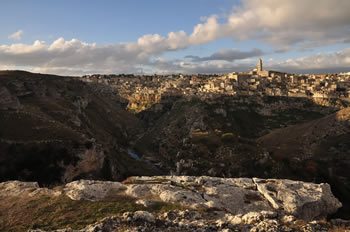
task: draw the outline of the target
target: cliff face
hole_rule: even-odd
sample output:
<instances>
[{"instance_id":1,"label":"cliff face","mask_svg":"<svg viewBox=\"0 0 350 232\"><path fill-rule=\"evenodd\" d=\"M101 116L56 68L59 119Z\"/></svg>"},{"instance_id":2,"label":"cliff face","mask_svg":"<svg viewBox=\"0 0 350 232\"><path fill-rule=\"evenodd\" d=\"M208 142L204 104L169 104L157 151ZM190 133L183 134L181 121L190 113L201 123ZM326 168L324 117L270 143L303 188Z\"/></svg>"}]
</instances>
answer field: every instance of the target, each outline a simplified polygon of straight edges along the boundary
<instances>
[{"instance_id":1,"label":"cliff face","mask_svg":"<svg viewBox=\"0 0 350 232\"><path fill-rule=\"evenodd\" d=\"M58 229L57 226L65 227L61 220L65 219L66 211L70 211L70 220L65 222L67 226L81 228L92 220L98 220L104 217L110 216L99 223L88 227L97 229L102 227L106 227L104 231L114 231L115 229L139 227L151 231L191 231L195 230L204 231L210 228L214 231L226 229L248 230L253 231L262 226L271 227L274 232L303 225L307 226L310 221L324 218L338 209L342 204L332 195L329 184L316 184L289 180L246 178L225 178L177 176L155 176L153 177L131 177L122 183L118 182L91 181L87 180L75 181L53 189L39 188L38 183L12 181L0 183L0 207L4 210L6 206L9 214L0 216L5 230L15 226L19 229L20 220L14 223L9 215L19 209L14 205L7 206L5 202L16 197L18 202L27 202L22 205L23 210L26 211L26 204L32 204L36 203L35 207L30 209L34 215L47 207L47 201L51 201L51 208L58 204L62 208L35 218L31 223L37 229ZM80 208L81 212L71 212L71 207L77 203L87 208ZM315 226L332 227L330 223L313 222ZM116 207L108 211L105 207L107 201ZM45 224L45 219L55 216L49 224ZM97 218L89 218L97 214ZM73 222L81 223L73 226ZM64 204L59 201L64 198ZM94 211L90 211L92 206Z\"/></svg>"}]
</instances>

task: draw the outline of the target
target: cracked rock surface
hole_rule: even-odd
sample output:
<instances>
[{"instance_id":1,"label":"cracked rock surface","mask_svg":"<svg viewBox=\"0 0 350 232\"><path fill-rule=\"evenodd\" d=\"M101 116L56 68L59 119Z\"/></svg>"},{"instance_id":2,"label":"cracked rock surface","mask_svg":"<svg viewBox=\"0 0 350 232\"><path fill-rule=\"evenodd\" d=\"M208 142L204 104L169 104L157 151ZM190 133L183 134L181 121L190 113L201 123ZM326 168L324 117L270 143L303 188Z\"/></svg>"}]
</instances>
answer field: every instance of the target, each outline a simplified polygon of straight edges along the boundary
<instances>
[{"instance_id":1,"label":"cracked rock surface","mask_svg":"<svg viewBox=\"0 0 350 232\"><path fill-rule=\"evenodd\" d=\"M262 231L258 228L270 228L264 231L280 231L281 227L301 220L305 222L305 226L310 224L311 220L319 220L337 211L342 205L333 195L327 183L317 184L281 179L233 178L221 178L202 176L197 177L187 176L153 176L151 177L132 177L121 183L117 182L84 180L75 181L54 189L41 188L35 183L12 181L0 183L0 196L22 196L26 194L30 197L42 194L54 196L66 196L75 201L87 201L98 202L112 196L121 195L145 207L161 202L179 205L185 210L170 210L164 213L151 213L146 210L142 211L128 212L108 218L89 226L81 231L119 231L114 228L134 228L128 231L142 231L136 228L147 228L143 231L228 231L243 230ZM107 227L111 229L95 229ZM173 230L166 230L166 228L173 228Z\"/></svg>"}]
</instances>

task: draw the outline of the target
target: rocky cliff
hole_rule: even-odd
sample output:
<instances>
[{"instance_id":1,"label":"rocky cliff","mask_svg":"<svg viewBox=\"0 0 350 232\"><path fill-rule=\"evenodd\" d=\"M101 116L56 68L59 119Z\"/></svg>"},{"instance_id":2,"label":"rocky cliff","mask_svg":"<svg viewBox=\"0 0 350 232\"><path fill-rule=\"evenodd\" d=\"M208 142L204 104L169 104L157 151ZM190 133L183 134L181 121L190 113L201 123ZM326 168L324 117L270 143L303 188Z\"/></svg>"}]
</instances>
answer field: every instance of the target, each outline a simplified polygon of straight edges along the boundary
<instances>
[{"instance_id":1,"label":"rocky cliff","mask_svg":"<svg viewBox=\"0 0 350 232\"><path fill-rule=\"evenodd\" d=\"M82 180L72 182L52 189L40 188L36 182L27 182L11 181L0 183L0 203L1 211L7 210L8 214L0 214L1 230L30 229L34 231L43 231L68 227L62 231L72 231L72 229L81 229L81 231L201 231L312 231L327 230L336 226L346 227L348 222L339 220L328 222L323 220L329 215L335 213L341 204L333 195L328 184L316 184L282 179L228 178L177 176L156 176L152 177L132 177L123 182L113 182ZM26 215L14 221L13 216L17 211L21 211L17 217L25 212L31 212L32 217ZM6 202L13 198L22 203L20 207ZM99 221L94 224L87 225L94 221Z\"/></svg>"}]
</instances>

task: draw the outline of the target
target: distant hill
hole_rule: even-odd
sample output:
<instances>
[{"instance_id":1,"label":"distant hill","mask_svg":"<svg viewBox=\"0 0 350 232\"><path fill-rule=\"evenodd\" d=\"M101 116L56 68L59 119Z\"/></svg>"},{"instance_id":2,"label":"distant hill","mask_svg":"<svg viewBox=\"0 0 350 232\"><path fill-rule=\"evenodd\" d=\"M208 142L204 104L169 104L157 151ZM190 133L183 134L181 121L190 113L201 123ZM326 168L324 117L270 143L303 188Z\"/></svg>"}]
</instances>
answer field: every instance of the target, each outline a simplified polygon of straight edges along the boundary
<instances>
[{"instance_id":1,"label":"distant hill","mask_svg":"<svg viewBox=\"0 0 350 232\"><path fill-rule=\"evenodd\" d=\"M316 120L295 125L284 128L274 130L274 131L258 139L259 142L272 152L274 157L286 158L287 157L307 158L309 156L319 155L324 155L325 150L321 151L317 148L322 144L323 147L327 141L330 142L333 138L343 136L350 133L350 108L346 108L335 113Z\"/></svg>"}]
</instances>

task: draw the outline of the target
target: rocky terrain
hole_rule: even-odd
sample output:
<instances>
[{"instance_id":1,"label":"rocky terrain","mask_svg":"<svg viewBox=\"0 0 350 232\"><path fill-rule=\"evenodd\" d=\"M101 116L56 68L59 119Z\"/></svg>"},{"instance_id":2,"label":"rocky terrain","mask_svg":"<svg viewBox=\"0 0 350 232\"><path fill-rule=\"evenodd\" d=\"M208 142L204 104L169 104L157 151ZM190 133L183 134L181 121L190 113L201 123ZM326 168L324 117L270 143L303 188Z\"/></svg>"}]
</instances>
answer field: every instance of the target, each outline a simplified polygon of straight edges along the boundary
<instances>
[{"instance_id":1,"label":"rocky terrain","mask_svg":"<svg viewBox=\"0 0 350 232\"><path fill-rule=\"evenodd\" d=\"M177 176L155 176L151 177L131 177L123 182L115 182L80 180L52 188L40 188L36 182L7 181L0 184L1 230L16 231L28 229L32 231L49 231L62 229L58 231L203 231L326 231L350 228L348 221L340 220L324 221L327 216L337 211L342 205L333 195L328 184L318 184L280 179L236 178L228 178Z\"/></svg>"},{"instance_id":2,"label":"rocky terrain","mask_svg":"<svg viewBox=\"0 0 350 232\"><path fill-rule=\"evenodd\" d=\"M257 168L256 161L261 159L266 155L257 145L255 140L261 136L269 133L274 129L322 117L335 110L315 104L308 100L288 98L265 98L245 97L245 98L219 96L206 100L178 98L164 101L162 110L151 109L135 115L148 125L146 132L135 142L134 149L146 159L151 161L166 172L172 172L176 174L191 175L198 175L209 174L215 176L229 177L238 176L254 176L262 174L266 167Z\"/></svg>"}]
</instances>

